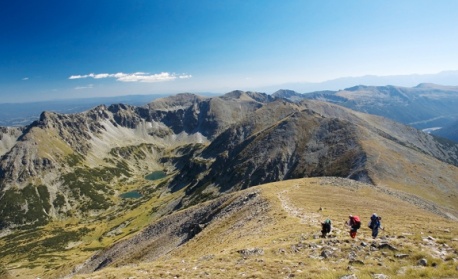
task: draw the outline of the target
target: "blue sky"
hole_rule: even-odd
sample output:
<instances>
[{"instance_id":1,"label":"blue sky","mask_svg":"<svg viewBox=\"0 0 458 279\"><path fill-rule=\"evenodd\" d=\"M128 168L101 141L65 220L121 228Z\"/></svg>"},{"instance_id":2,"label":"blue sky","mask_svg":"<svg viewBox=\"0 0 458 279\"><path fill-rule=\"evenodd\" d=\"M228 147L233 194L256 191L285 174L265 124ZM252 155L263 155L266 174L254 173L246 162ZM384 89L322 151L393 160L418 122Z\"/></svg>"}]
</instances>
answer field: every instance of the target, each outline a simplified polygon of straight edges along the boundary
<instances>
[{"instance_id":1,"label":"blue sky","mask_svg":"<svg viewBox=\"0 0 458 279\"><path fill-rule=\"evenodd\" d=\"M219 0L109 1L86 0L70 1L45 1L5 0L0 3L0 103L117 95L192 92L227 92L235 89L250 90L294 82L319 82L341 77L371 75L425 74L458 69L458 1L450 0L425 1L421 0L322 1L290 0Z\"/></svg>"}]
</instances>

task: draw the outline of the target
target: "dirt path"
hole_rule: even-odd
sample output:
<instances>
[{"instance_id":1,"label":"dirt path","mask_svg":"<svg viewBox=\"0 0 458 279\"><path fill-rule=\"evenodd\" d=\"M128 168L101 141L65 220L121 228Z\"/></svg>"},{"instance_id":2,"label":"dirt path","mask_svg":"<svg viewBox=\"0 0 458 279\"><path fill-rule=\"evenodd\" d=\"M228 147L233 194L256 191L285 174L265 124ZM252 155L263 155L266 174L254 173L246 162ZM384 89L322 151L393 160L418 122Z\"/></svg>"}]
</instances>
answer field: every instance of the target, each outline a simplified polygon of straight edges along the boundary
<instances>
[{"instance_id":1,"label":"dirt path","mask_svg":"<svg viewBox=\"0 0 458 279\"><path fill-rule=\"evenodd\" d=\"M287 196L286 194L290 191L287 189L278 193L277 195L281 203L282 207L286 212L292 216L300 219L302 224L308 224L319 225L320 223L320 219L322 218L321 214L312 212L307 212L302 208L294 206ZM300 186L296 184L292 187L295 188L299 188Z\"/></svg>"}]
</instances>

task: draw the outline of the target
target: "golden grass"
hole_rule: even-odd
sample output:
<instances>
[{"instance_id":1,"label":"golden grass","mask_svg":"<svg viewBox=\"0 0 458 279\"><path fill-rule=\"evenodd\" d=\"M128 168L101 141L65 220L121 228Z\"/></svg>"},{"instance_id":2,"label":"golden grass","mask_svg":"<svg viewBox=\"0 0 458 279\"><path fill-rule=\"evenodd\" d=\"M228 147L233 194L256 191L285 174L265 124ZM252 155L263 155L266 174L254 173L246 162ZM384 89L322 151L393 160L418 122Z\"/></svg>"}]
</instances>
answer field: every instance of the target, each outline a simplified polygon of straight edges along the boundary
<instances>
[{"instance_id":1,"label":"golden grass","mask_svg":"<svg viewBox=\"0 0 458 279\"><path fill-rule=\"evenodd\" d=\"M450 209L452 213L458 218L458 180L458 167L445 163L424 154L416 152L411 149L393 144L387 140L386 141L367 139L362 141L363 148L367 154L367 166L370 176L378 186L402 191L419 197ZM441 172L442 176L436 174Z\"/></svg>"},{"instance_id":2,"label":"golden grass","mask_svg":"<svg viewBox=\"0 0 458 279\"><path fill-rule=\"evenodd\" d=\"M405 202L376 191L369 186L341 186L347 183L340 179L318 179L302 179L273 183L257 187L268 206L261 208L242 208L237 213L213 222L194 238L165 256L150 262L144 262L118 267L109 267L95 273L75 276L76 278L272 278L338 278L347 274L355 274L360 278L372 278L373 274L382 273L394 278L441 278L457 276L456 265L451 258L456 258L457 244L455 237L458 233L458 224L425 211ZM386 229L379 233L398 251L392 251L388 249L370 250L372 239L366 224L373 211L383 216L383 225ZM351 239L344 224L350 214L359 215L362 219L362 225L356 240ZM319 221L326 218L332 218L334 226L333 238L325 239L317 238L320 229ZM441 248L444 244L451 248L448 260L439 258L433 250ZM330 258L325 259L319 256L324 246L328 249L336 249ZM415 263L421 258L428 258L428 267L418 267ZM251 255L243 255L237 251L242 249L262 251ZM363 264L349 263L349 256L352 252ZM430 247L424 239L429 236L434 239ZM408 254L407 258L395 258L398 253ZM360 242L365 242L369 246L363 247Z\"/></svg>"}]
</instances>

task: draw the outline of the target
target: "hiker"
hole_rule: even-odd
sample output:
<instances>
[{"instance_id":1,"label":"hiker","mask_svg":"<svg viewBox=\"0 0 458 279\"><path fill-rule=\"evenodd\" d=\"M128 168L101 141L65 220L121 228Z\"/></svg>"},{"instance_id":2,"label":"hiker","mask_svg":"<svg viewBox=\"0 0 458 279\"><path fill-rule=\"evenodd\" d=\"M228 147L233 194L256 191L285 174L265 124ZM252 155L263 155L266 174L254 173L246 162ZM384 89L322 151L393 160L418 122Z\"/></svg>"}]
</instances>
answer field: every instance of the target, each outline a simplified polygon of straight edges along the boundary
<instances>
[{"instance_id":1,"label":"hiker","mask_svg":"<svg viewBox=\"0 0 458 279\"><path fill-rule=\"evenodd\" d=\"M321 234L322 232L322 237L325 238L326 238L326 235L331 232L332 228L331 220L330 219L326 219L325 221L321 223L322 227Z\"/></svg>"},{"instance_id":2,"label":"hiker","mask_svg":"<svg viewBox=\"0 0 458 279\"><path fill-rule=\"evenodd\" d=\"M357 231L360 227L361 223L360 220L361 219L357 216L350 215L348 220L347 225L350 226L350 236L353 238L355 238L357 233Z\"/></svg>"},{"instance_id":3,"label":"hiker","mask_svg":"<svg viewBox=\"0 0 458 279\"><path fill-rule=\"evenodd\" d=\"M369 227L372 231L372 236L374 240L377 237L379 229L383 229L381 226L381 216L377 216L377 215L375 212L371 217L371 219L369 223Z\"/></svg>"}]
</instances>

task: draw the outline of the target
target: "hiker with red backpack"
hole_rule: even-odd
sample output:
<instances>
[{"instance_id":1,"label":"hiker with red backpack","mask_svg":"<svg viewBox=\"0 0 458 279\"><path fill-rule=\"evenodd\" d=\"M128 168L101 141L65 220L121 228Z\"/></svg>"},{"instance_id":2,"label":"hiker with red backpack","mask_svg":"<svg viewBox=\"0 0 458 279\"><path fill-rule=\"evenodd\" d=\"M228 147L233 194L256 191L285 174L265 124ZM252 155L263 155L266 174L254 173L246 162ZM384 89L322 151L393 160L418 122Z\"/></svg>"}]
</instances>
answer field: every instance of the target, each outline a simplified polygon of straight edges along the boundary
<instances>
[{"instance_id":1,"label":"hiker with red backpack","mask_svg":"<svg viewBox=\"0 0 458 279\"><path fill-rule=\"evenodd\" d=\"M360 228L361 224L359 216L356 216L350 215L348 220L347 225L350 226L350 236L353 238L355 238L357 233L357 230Z\"/></svg>"}]
</instances>

